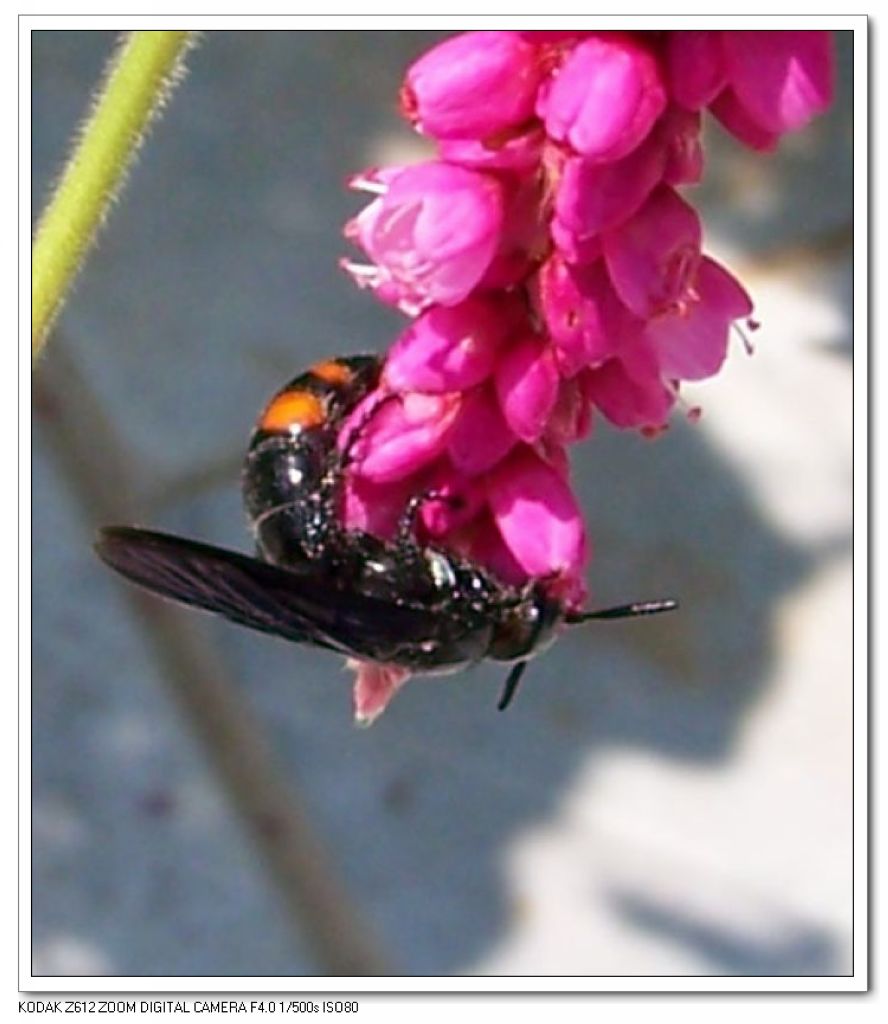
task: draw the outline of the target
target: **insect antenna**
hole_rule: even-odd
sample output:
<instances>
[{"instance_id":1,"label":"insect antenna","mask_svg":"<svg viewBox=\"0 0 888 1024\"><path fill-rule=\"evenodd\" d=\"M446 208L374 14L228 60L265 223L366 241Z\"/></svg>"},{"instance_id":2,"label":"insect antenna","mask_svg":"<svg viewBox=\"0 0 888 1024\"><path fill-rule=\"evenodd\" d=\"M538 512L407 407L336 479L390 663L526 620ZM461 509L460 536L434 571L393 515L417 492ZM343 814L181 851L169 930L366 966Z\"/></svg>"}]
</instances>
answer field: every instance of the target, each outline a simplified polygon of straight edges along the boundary
<instances>
[{"instance_id":1,"label":"insect antenna","mask_svg":"<svg viewBox=\"0 0 888 1024\"><path fill-rule=\"evenodd\" d=\"M615 619L650 615L678 609L678 601L671 599L662 599L650 601L632 603L591 612L569 613L565 616L564 622L569 625L574 625L597 619Z\"/></svg>"},{"instance_id":2,"label":"insect antenna","mask_svg":"<svg viewBox=\"0 0 888 1024\"><path fill-rule=\"evenodd\" d=\"M521 678L528 664L527 660L516 663L510 672L505 683L500 699L497 705L498 711L504 711L510 704L516 692Z\"/></svg>"}]
</instances>

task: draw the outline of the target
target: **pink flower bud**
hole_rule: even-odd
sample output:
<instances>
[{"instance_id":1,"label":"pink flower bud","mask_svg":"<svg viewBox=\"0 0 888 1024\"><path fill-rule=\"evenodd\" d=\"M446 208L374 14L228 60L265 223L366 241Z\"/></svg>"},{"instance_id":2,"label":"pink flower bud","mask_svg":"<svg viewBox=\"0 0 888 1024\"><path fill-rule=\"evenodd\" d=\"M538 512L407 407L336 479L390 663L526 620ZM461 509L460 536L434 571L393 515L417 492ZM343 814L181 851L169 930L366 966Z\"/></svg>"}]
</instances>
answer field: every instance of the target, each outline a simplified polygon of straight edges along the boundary
<instances>
[{"instance_id":1,"label":"pink flower bud","mask_svg":"<svg viewBox=\"0 0 888 1024\"><path fill-rule=\"evenodd\" d=\"M581 42L567 58L557 74L543 85L536 108L551 138L569 144L576 152L590 160L607 161L619 159L633 150L646 136L666 105L667 95L656 58L640 41L621 33L600 33Z\"/></svg>"},{"instance_id":2,"label":"pink flower bud","mask_svg":"<svg viewBox=\"0 0 888 1024\"><path fill-rule=\"evenodd\" d=\"M517 324L516 307L504 298L486 298L473 296L454 306L433 306L417 317L397 341L390 352L385 365L384 380L389 390L437 393L466 390L481 382L492 372L500 347Z\"/></svg>"},{"instance_id":3,"label":"pink flower bud","mask_svg":"<svg viewBox=\"0 0 888 1024\"><path fill-rule=\"evenodd\" d=\"M514 558L529 577L557 575L576 577L581 576L586 557L586 541L581 511L568 483L559 472L526 446L521 446L492 472L488 481L488 499L498 530Z\"/></svg>"},{"instance_id":4,"label":"pink flower bud","mask_svg":"<svg viewBox=\"0 0 888 1024\"><path fill-rule=\"evenodd\" d=\"M438 161L409 166L392 179L385 193L369 205L347 226L346 234L361 245L376 265L369 274L351 265L347 267L358 282L390 297L396 294L399 305L414 313L432 304L454 305L466 298L484 274L496 252L503 221L503 197L501 185L491 176Z\"/></svg>"},{"instance_id":5,"label":"pink flower bud","mask_svg":"<svg viewBox=\"0 0 888 1024\"><path fill-rule=\"evenodd\" d=\"M622 300L634 314L645 319L665 312L679 304L685 296L700 260L701 228L697 213L668 186L660 186L636 215L614 231L605 233L602 240L604 255L613 285Z\"/></svg>"},{"instance_id":6,"label":"pink flower bud","mask_svg":"<svg viewBox=\"0 0 888 1024\"><path fill-rule=\"evenodd\" d=\"M499 361L495 379L497 393L504 418L513 432L524 441L533 442L541 436L557 399L559 376L552 348L540 337L528 336L516 343L512 343Z\"/></svg>"},{"instance_id":7,"label":"pink flower bud","mask_svg":"<svg viewBox=\"0 0 888 1024\"><path fill-rule=\"evenodd\" d=\"M484 139L523 123L533 115L536 93L544 72L537 50L517 33L508 31L479 31L462 33L434 47L410 67L401 94L402 112L423 133L441 139Z\"/></svg>"}]
</instances>

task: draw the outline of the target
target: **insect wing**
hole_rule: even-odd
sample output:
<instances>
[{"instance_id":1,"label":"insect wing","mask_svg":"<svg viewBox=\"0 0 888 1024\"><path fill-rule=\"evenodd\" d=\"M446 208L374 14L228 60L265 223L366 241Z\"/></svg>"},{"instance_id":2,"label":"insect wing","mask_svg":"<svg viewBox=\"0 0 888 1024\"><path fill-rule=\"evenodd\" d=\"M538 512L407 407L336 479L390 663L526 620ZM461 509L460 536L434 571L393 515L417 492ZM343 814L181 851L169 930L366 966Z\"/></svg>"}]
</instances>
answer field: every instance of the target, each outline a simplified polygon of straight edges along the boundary
<instances>
[{"instance_id":1,"label":"insect wing","mask_svg":"<svg viewBox=\"0 0 888 1024\"><path fill-rule=\"evenodd\" d=\"M237 624L299 642L308 643L369 659L383 662L408 645L426 640L435 629L435 617L425 610L398 606L335 585L327 578L311 572L307 562L305 572L283 569L234 552L175 536L129 527L115 527L102 530L95 549L104 562L128 579L160 595L222 616Z\"/></svg>"}]
</instances>

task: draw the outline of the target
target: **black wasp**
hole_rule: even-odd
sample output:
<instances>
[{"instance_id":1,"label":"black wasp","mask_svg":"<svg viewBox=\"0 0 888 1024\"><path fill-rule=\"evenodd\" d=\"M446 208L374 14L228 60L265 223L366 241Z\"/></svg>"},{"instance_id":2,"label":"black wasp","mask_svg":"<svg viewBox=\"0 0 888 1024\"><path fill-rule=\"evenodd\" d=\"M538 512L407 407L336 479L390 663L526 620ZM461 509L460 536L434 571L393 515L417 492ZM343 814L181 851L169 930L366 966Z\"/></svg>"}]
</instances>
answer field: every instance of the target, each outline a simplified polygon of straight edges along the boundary
<instances>
[{"instance_id":1,"label":"black wasp","mask_svg":"<svg viewBox=\"0 0 888 1024\"><path fill-rule=\"evenodd\" d=\"M544 580L532 580L520 588L505 585L477 565L416 539L414 528L421 504L435 494L419 494L406 505L395 536L389 541L341 526L340 501L352 440L340 452L336 440L346 416L379 382L381 359L368 354L322 361L297 377L274 396L261 415L251 437L243 474L244 501L257 544L257 559L188 539L130 527L102 529L95 550L107 564L130 580L162 596L218 614L240 625L370 662L399 666L417 675L455 672L487 658L513 664L498 705L501 710L510 703L528 660L548 648L562 625L651 614L676 608L674 600L641 602L593 612L575 613L547 594Z\"/></svg>"}]
</instances>

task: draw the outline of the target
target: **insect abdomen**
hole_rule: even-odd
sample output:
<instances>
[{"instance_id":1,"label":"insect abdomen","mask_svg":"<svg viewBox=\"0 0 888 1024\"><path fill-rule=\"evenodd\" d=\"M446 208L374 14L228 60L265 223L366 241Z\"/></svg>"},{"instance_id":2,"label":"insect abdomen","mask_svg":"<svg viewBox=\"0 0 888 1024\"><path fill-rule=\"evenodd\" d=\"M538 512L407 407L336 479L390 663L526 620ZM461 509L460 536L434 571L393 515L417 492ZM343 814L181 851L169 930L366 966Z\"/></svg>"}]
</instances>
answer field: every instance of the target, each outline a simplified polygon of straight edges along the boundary
<instances>
[{"instance_id":1,"label":"insect abdomen","mask_svg":"<svg viewBox=\"0 0 888 1024\"><path fill-rule=\"evenodd\" d=\"M273 397L261 414L251 437L243 474L244 503L262 554L271 561L285 564L305 557L305 545L319 516L318 493L329 467L341 423L359 401L375 387L379 377L380 361L377 356L354 356L320 362L293 379Z\"/></svg>"}]
</instances>

